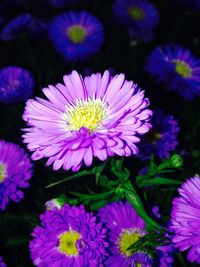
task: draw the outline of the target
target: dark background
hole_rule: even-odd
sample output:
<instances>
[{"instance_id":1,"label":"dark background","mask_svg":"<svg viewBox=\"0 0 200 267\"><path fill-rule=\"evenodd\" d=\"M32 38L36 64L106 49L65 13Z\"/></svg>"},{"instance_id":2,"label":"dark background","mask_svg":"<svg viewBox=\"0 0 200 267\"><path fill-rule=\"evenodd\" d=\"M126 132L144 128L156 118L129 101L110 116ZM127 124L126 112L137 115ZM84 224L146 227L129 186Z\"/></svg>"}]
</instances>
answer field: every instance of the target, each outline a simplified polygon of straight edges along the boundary
<instances>
[{"instance_id":1,"label":"dark background","mask_svg":"<svg viewBox=\"0 0 200 267\"><path fill-rule=\"evenodd\" d=\"M154 38L151 42L134 44L129 38L128 29L120 25L113 15L112 6L114 1L94 0L81 0L62 9L54 8L46 1L27 1L20 0L17 5L14 1L0 1L0 16L4 18L1 28L13 18L23 13L28 12L35 16L45 18L50 21L56 15L68 10L88 10L100 19L105 29L105 41L100 51L95 55L79 63L69 63L59 54L55 50L47 35L34 38L23 37L7 42L0 41L0 67L12 65L24 67L33 73L35 81L34 95L42 96L41 89L49 84L54 84L62 81L62 76L69 73L74 69L85 75L94 72L102 72L106 69L110 69L113 74L125 73L127 79L135 80L146 92L146 96L150 97L151 108L160 108L173 115L179 120L180 128L178 152L184 152L184 168L177 175L183 180L200 172L200 119L199 98L192 102L184 102L180 96L169 92L162 87L157 85L144 70L144 65L149 54L154 47L169 43L178 43L191 50L200 59L200 33L199 29L200 19L200 10L189 8L178 2L171 0L152 1L159 11L160 17L160 23L156 29ZM84 193L88 184L91 188L96 186L92 177L83 178L47 189L44 187L60 179L71 175L70 171L66 172L62 171L54 172L51 167L45 167L45 159L34 163L34 174L30 182L30 188L25 190L25 197L19 204L11 202L0 216L0 253L9 267L24 267L33 266L29 256L28 245L33 227L39 222L38 215L44 211L44 203L48 200L61 194L66 194L71 190ZM0 138L10 142L17 143L25 148L22 142L22 128L26 126L21 117L26 103L11 105L0 105ZM166 192L164 188L160 188L150 195L150 199L161 206L161 213L166 221L169 217L171 206L171 199L176 193L176 187ZM134 176L144 164L132 157L125 160L125 164L132 172ZM198 266L187 263L185 255L177 254L174 266ZM93 165L99 165L100 161L95 161Z\"/></svg>"}]
</instances>

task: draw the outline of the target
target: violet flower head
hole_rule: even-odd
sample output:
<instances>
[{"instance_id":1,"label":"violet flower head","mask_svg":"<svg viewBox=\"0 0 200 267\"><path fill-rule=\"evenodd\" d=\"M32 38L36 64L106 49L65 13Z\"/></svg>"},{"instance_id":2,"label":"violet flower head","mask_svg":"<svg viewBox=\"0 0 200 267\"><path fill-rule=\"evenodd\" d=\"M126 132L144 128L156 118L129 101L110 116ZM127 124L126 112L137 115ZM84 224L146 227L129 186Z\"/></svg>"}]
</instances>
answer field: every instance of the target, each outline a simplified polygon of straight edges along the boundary
<instances>
[{"instance_id":1,"label":"violet flower head","mask_svg":"<svg viewBox=\"0 0 200 267\"><path fill-rule=\"evenodd\" d=\"M171 91L175 91L179 94L186 100L193 100L195 96L200 96L200 60L195 58L189 50L185 49L178 45L166 45L164 46L155 48L150 55L147 61L146 66L146 71L153 76L158 83L163 82L167 89Z\"/></svg>"},{"instance_id":2,"label":"violet flower head","mask_svg":"<svg viewBox=\"0 0 200 267\"><path fill-rule=\"evenodd\" d=\"M62 167L66 170L78 171L84 161L87 167L92 164L93 156L103 161L107 158L116 154L120 156L128 156L139 153L136 143L140 141L139 136L149 131L151 125L149 122L152 112L145 108L149 105L149 101L144 96L144 91L141 91L132 81L128 82L123 74L117 75L113 77L106 70L103 75L99 73L83 78L75 70L69 75L64 75L64 83L42 89L48 100L40 98L30 99L27 103L23 117L29 127L25 129L24 142L28 144L28 149L34 152L31 159L36 160L43 158L48 157L47 165L53 164L54 171Z\"/></svg>"},{"instance_id":3,"label":"violet flower head","mask_svg":"<svg viewBox=\"0 0 200 267\"><path fill-rule=\"evenodd\" d=\"M6 142L4 141L0 141L0 210L4 210L11 199L12 201L18 202L25 196L21 189L29 187L29 180L32 175L32 164L28 156L21 147L15 144Z\"/></svg>"},{"instance_id":4,"label":"violet flower head","mask_svg":"<svg viewBox=\"0 0 200 267\"><path fill-rule=\"evenodd\" d=\"M159 22L159 16L158 12L153 5L144 0L116 0L115 4L114 5L114 12L116 16L119 20L125 26L129 28L130 33L131 37L135 40L150 41L153 37L153 32L155 28Z\"/></svg>"},{"instance_id":5,"label":"violet flower head","mask_svg":"<svg viewBox=\"0 0 200 267\"><path fill-rule=\"evenodd\" d=\"M200 264L200 226L200 177L193 177L184 182L179 190L179 196L173 200L173 205L171 215L171 225L170 230L172 230L174 237L173 235L172 241L175 245L175 247L182 251L188 250L187 259L191 262L195 262Z\"/></svg>"},{"instance_id":6,"label":"violet flower head","mask_svg":"<svg viewBox=\"0 0 200 267\"><path fill-rule=\"evenodd\" d=\"M27 13L25 13L13 19L3 28L1 32L0 37L3 41L8 41L13 40L22 36L25 35L32 37L36 36L38 34L45 33L43 32L47 30L48 25L47 23L41 20L34 18L31 14Z\"/></svg>"},{"instance_id":7,"label":"violet flower head","mask_svg":"<svg viewBox=\"0 0 200 267\"><path fill-rule=\"evenodd\" d=\"M30 243L30 250L34 265L39 267L46 266L52 267L53 266L61 267L65 266L98 267L102 265L107 255L107 249L108 245L105 240L106 236L106 229L102 227L102 224L96 222L96 218L92 213L86 212L83 206L78 207L74 206L70 207L68 204L64 204L60 210L56 208L51 211L47 211L42 215L40 216L41 222L41 226L35 228L32 234L33 239Z\"/></svg>"},{"instance_id":8,"label":"violet flower head","mask_svg":"<svg viewBox=\"0 0 200 267\"><path fill-rule=\"evenodd\" d=\"M170 156L170 152L174 151L178 143L177 136L178 138L179 128L178 123L173 116L174 115L167 114L161 110L155 110L152 119L152 124L153 126L150 132L145 135L143 141L139 146L140 150L139 157L144 160L149 159L150 159L151 154L153 154L161 159L163 158L167 158Z\"/></svg>"},{"instance_id":9,"label":"violet flower head","mask_svg":"<svg viewBox=\"0 0 200 267\"><path fill-rule=\"evenodd\" d=\"M102 45L104 38L104 32L103 27L100 21L94 16L88 12L84 11L78 12L70 12L72 11L57 16L50 25L49 34L51 40L54 44L58 52L59 52L64 56L66 60L71 61L83 60L83 59L92 55L99 51L99 50Z\"/></svg>"},{"instance_id":10,"label":"violet flower head","mask_svg":"<svg viewBox=\"0 0 200 267\"><path fill-rule=\"evenodd\" d=\"M6 265L3 261L3 259L0 255L0 267L6 267Z\"/></svg>"},{"instance_id":11,"label":"violet flower head","mask_svg":"<svg viewBox=\"0 0 200 267\"><path fill-rule=\"evenodd\" d=\"M32 74L27 70L23 68L14 66L8 66L10 67L5 67L1 69L0 70L0 102L5 103L14 103L27 100L27 99L31 97L33 90L34 82Z\"/></svg>"},{"instance_id":12,"label":"violet flower head","mask_svg":"<svg viewBox=\"0 0 200 267\"><path fill-rule=\"evenodd\" d=\"M106 207L101 208L98 214L100 221L103 222L108 229L109 238L111 255L106 262L106 267L139 267L137 266L146 267L172 267L172 265L167 265L167 260L169 263L169 258L173 258L167 253L160 253L156 248L155 255L150 255L145 249L141 247L139 251L132 253L127 249L132 245L138 241L147 234L145 222L139 216L131 205L127 201L124 203L121 201L117 202L114 202L105 206Z\"/></svg>"}]
</instances>

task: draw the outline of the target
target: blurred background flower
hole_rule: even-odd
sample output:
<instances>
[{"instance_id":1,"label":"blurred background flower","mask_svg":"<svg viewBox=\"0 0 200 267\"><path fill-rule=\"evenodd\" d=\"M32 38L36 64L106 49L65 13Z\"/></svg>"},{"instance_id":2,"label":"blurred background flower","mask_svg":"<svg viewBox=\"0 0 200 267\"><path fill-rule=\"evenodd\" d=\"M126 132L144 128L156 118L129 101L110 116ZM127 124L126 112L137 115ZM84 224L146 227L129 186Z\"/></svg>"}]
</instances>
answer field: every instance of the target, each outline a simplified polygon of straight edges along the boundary
<instances>
[{"instance_id":1,"label":"blurred background flower","mask_svg":"<svg viewBox=\"0 0 200 267\"><path fill-rule=\"evenodd\" d=\"M0 209L5 209L11 199L16 202L19 202L24 196L22 189L29 187L29 180L32 176L32 164L28 156L22 148L15 144L3 141L0 141Z\"/></svg>"},{"instance_id":2,"label":"blurred background flower","mask_svg":"<svg viewBox=\"0 0 200 267\"><path fill-rule=\"evenodd\" d=\"M1 69L0 70L0 102L5 103L14 103L22 101L26 101L29 97L30 98L33 93L34 80L32 74L27 70L23 68L15 66L9 66Z\"/></svg>"},{"instance_id":3,"label":"blurred background flower","mask_svg":"<svg viewBox=\"0 0 200 267\"><path fill-rule=\"evenodd\" d=\"M175 91L181 95L185 100L193 100L195 97L200 95L200 60L195 58L189 50L185 49L178 45L166 45L166 46L155 48L150 55L148 59L146 64L146 68L147 72L153 76L157 82L163 82L167 88L171 91Z\"/></svg>"},{"instance_id":4,"label":"blurred background flower","mask_svg":"<svg viewBox=\"0 0 200 267\"><path fill-rule=\"evenodd\" d=\"M103 26L99 20L94 16L88 12L84 11L79 12L70 12L59 15L53 20L50 27L49 34L51 40L54 44L56 48L66 59L66 60L73 61L81 60L94 54L100 49L104 40L104 33Z\"/></svg>"}]
</instances>

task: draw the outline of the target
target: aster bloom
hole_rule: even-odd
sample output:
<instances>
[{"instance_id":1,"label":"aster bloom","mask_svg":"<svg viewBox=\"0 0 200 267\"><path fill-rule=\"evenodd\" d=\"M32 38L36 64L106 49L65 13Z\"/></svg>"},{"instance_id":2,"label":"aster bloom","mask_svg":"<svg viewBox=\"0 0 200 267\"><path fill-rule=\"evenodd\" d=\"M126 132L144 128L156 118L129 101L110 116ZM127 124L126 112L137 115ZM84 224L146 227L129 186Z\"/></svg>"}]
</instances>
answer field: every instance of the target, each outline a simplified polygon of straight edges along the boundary
<instances>
[{"instance_id":1,"label":"aster bloom","mask_svg":"<svg viewBox=\"0 0 200 267\"><path fill-rule=\"evenodd\" d=\"M15 144L6 142L4 141L0 141L0 210L5 208L11 199L16 202L18 202L24 197L24 193L20 189L29 187L29 183L28 181L32 175L32 164L28 156L21 147Z\"/></svg>"},{"instance_id":2,"label":"aster bloom","mask_svg":"<svg viewBox=\"0 0 200 267\"><path fill-rule=\"evenodd\" d=\"M134 209L127 201L124 203L121 201L118 202L114 202L105 206L106 207L101 208L98 214L100 221L104 223L109 230L109 236L111 255L106 262L106 267L139 267L137 266L146 267L157 267L155 266L164 267L171 267L171 264L167 265L167 260L169 263L169 258L172 258L163 247L157 248L160 250L155 253L159 254L154 257L147 253L141 246L141 251L138 251L133 254L127 249L141 238L147 234L145 222L138 215ZM160 252L164 249L165 253Z\"/></svg>"},{"instance_id":3,"label":"aster bloom","mask_svg":"<svg viewBox=\"0 0 200 267\"><path fill-rule=\"evenodd\" d=\"M159 21L159 16L158 12L154 7L153 5L143 0L116 0L114 7L114 12L116 16L120 21L123 24L130 29L130 33L132 38L136 40L140 40L147 41L151 40L153 36L153 32L155 28Z\"/></svg>"},{"instance_id":4,"label":"aster bloom","mask_svg":"<svg viewBox=\"0 0 200 267\"><path fill-rule=\"evenodd\" d=\"M43 92L49 100L45 100L41 98L31 99L27 102L23 118L30 127L25 129L26 133L23 136L25 144L27 142L29 151L35 151L32 155L32 160L37 160L48 156L47 166L53 163L54 170L58 170L62 166L66 170L78 171L84 161L86 166L90 166L94 156L103 161L109 156L116 154L120 156L129 156L132 154L137 154L138 150L135 144L141 140L137 136L148 132L151 127L149 120L152 112L146 108L149 104L148 99L144 98L144 91L140 91L135 83L126 81L124 75L122 74L111 77L108 71L104 72L103 76L99 73L83 78L75 70L69 75L64 76L64 85L60 84L43 89Z\"/></svg>"},{"instance_id":5,"label":"aster bloom","mask_svg":"<svg viewBox=\"0 0 200 267\"><path fill-rule=\"evenodd\" d=\"M143 141L140 145L140 150L139 157L144 160L149 159L151 155L152 153L162 159L163 158L167 158L170 156L170 152L174 151L178 142L177 138L180 129L179 129L177 120L172 116L174 115L167 114L161 110L156 110L153 115L152 120L152 124L153 126L150 132L145 136L144 137Z\"/></svg>"},{"instance_id":6,"label":"aster bloom","mask_svg":"<svg viewBox=\"0 0 200 267\"><path fill-rule=\"evenodd\" d=\"M23 35L34 36L38 34L43 33L47 28L47 23L46 23L35 18L30 14L29 13L25 13L13 19L3 28L1 32L0 37L3 41L9 41L18 38Z\"/></svg>"},{"instance_id":7,"label":"aster bloom","mask_svg":"<svg viewBox=\"0 0 200 267\"><path fill-rule=\"evenodd\" d=\"M54 266L61 267L65 266L96 267L103 266L102 264L108 252L106 252L108 245L105 240L106 234L106 229L102 227L102 224L96 222L96 218L92 213L86 212L83 206L78 207L74 206L70 207L68 204L64 204L60 210L56 208L51 211L47 211L42 215L40 216L41 222L41 226L35 228L32 234L34 239L30 242L30 250L34 265L39 267L48 266Z\"/></svg>"},{"instance_id":8,"label":"aster bloom","mask_svg":"<svg viewBox=\"0 0 200 267\"><path fill-rule=\"evenodd\" d=\"M100 21L94 16L88 12L83 11L79 12L68 12L57 16L53 21L50 26L49 35L57 50L59 52L69 61L74 61L81 60L94 54L99 50L103 42L104 38L104 34L103 27Z\"/></svg>"},{"instance_id":9,"label":"aster bloom","mask_svg":"<svg viewBox=\"0 0 200 267\"><path fill-rule=\"evenodd\" d=\"M200 227L199 229L200 221L200 177L193 177L184 182L179 190L180 196L173 200L173 205L171 215L171 225L170 229L171 229L174 235L172 241L175 245L175 247L182 251L189 250L187 257L190 262L200 263Z\"/></svg>"},{"instance_id":10,"label":"aster bloom","mask_svg":"<svg viewBox=\"0 0 200 267\"><path fill-rule=\"evenodd\" d=\"M156 81L164 83L168 90L175 91L181 95L185 100L192 100L196 95L200 95L200 60L196 59L189 50L185 49L178 45L167 45L162 47L158 47L153 50L148 59L146 65L146 71L154 77Z\"/></svg>"},{"instance_id":11,"label":"aster bloom","mask_svg":"<svg viewBox=\"0 0 200 267\"><path fill-rule=\"evenodd\" d=\"M3 259L0 255L0 267L6 267L6 265L3 261Z\"/></svg>"},{"instance_id":12,"label":"aster bloom","mask_svg":"<svg viewBox=\"0 0 200 267\"><path fill-rule=\"evenodd\" d=\"M75 71L70 74L64 76L64 85L60 84L43 89L43 93L47 96L48 100L40 98L30 99L27 103L23 117L30 128L25 129L26 133L23 136L25 144L27 142L29 151L35 151L32 155L32 160L37 160L48 156L47 166L53 163L54 170L58 170L62 165L65 170L72 168L73 171L80 170L83 160L88 167L92 164L93 157L96 157L103 161L109 156L116 154L122 156L129 156L132 154L137 154L138 150L135 144L141 140L137 136L148 132L151 127L149 120L152 112L146 108L149 104L148 99L144 98L144 91L140 91L135 83L126 81L123 74L112 77L106 70L102 77L100 73L90 75L84 78Z\"/></svg>"},{"instance_id":13,"label":"aster bloom","mask_svg":"<svg viewBox=\"0 0 200 267\"><path fill-rule=\"evenodd\" d=\"M8 66L10 67L5 67L1 69L0 70L0 102L7 103L13 103L27 100L32 94L33 90L34 82L32 74L27 70L23 68L14 66Z\"/></svg>"}]
</instances>

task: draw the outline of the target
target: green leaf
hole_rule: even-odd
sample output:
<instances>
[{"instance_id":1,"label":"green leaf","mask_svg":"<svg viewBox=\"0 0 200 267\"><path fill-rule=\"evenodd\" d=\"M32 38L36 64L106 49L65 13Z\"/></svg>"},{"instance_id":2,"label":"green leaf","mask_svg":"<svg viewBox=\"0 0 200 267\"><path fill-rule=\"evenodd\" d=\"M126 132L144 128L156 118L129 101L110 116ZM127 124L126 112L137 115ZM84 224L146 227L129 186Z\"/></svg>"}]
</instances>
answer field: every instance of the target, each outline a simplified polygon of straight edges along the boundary
<instances>
[{"instance_id":1,"label":"green leaf","mask_svg":"<svg viewBox=\"0 0 200 267\"><path fill-rule=\"evenodd\" d=\"M127 168L123 168L123 159L121 160L115 160L113 159L111 163L111 172L121 181L127 181L130 176L130 172Z\"/></svg>"},{"instance_id":2,"label":"green leaf","mask_svg":"<svg viewBox=\"0 0 200 267\"><path fill-rule=\"evenodd\" d=\"M158 229L159 229L163 228L149 216L145 210L142 202L140 198L130 181L128 181L125 185L125 195L128 200L130 203L135 209L139 216L143 218L147 224L151 224L153 226Z\"/></svg>"},{"instance_id":3,"label":"green leaf","mask_svg":"<svg viewBox=\"0 0 200 267\"><path fill-rule=\"evenodd\" d=\"M62 183L75 179L80 177L85 176L91 175L91 171L85 170L82 171L77 173L76 173L70 176L60 180L54 183L48 185L44 188L49 188Z\"/></svg>"},{"instance_id":4,"label":"green leaf","mask_svg":"<svg viewBox=\"0 0 200 267\"><path fill-rule=\"evenodd\" d=\"M147 180L140 181L140 183L138 183L138 185L140 188L145 186L160 185L180 185L181 183L181 181L175 179L171 179L162 177L155 177L155 178Z\"/></svg>"}]
</instances>

